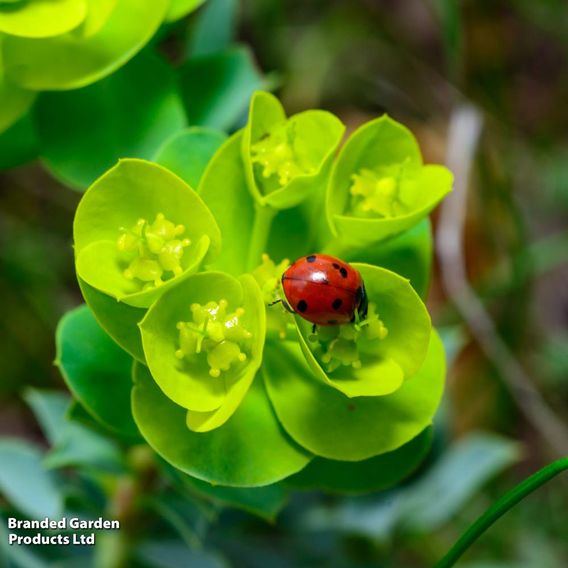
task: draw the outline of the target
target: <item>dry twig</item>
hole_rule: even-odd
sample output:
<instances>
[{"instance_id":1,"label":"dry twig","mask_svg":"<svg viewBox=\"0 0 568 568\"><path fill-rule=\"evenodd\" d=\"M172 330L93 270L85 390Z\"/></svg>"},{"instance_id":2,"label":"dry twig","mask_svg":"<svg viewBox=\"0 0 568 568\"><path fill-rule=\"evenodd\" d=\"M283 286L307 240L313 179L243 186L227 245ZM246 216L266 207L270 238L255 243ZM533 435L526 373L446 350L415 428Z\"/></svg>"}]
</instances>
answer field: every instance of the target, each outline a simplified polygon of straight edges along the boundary
<instances>
[{"instance_id":1,"label":"dry twig","mask_svg":"<svg viewBox=\"0 0 568 568\"><path fill-rule=\"evenodd\" d=\"M442 206L436 238L442 283L449 298L453 303L486 356L491 360L522 412L553 450L561 456L568 456L568 429L547 404L525 370L500 336L493 321L482 303L468 282L465 265L463 244L468 182L472 164L482 129L483 119L480 111L469 104L456 107L451 119L448 137L447 164L455 176L454 190Z\"/></svg>"}]
</instances>

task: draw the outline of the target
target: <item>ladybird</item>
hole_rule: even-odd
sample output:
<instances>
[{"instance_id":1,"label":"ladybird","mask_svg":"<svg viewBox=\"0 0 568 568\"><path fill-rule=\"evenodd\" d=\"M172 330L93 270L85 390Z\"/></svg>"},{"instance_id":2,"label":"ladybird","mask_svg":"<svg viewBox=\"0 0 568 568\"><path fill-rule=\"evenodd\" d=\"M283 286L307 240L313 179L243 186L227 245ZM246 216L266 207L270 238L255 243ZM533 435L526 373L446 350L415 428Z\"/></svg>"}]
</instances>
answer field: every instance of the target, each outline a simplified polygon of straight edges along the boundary
<instances>
[{"instance_id":1,"label":"ladybird","mask_svg":"<svg viewBox=\"0 0 568 568\"><path fill-rule=\"evenodd\" d=\"M366 318L368 302L363 280L360 274L355 268L335 257L323 254L311 254L297 260L283 273L281 281L286 301L284 305L304 319L316 325L322 326L343 324Z\"/></svg>"}]
</instances>

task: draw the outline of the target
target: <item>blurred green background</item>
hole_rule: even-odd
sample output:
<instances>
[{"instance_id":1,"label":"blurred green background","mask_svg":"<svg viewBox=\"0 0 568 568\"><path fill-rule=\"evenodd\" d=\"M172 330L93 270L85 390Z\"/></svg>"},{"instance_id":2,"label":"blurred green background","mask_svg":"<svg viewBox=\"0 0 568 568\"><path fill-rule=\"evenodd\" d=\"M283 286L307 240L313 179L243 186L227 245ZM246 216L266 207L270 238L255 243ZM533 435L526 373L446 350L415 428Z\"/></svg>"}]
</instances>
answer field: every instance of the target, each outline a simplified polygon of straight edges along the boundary
<instances>
[{"instance_id":1,"label":"blurred green background","mask_svg":"<svg viewBox=\"0 0 568 568\"><path fill-rule=\"evenodd\" d=\"M246 0L238 5L233 19L219 13L216 33L230 37L232 19L236 39L250 47L267 83L279 94L289 114L316 106L334 111L351 129L386 111L417 134L427 162L445 162L450 118L465 102L475 106L484 120L468 186L464 260L469 281L495 323L497 331L550 409L568 425L568 107L568 8L564 0L462 0ZM173 539L167 553L146 549L143 566L366 567L421 568L431 566L467 527L497 496L558 455L557 448L568 441L546 439L532 417L521 411L503 377L500 362L486 356L441 284L444 275L439 268L432 283L429 305L435 324L442 327L451 362L444 404L436 421L434 449L427 463L399 490L362 497L327 496L315 492L295 494L274 523L268 523L244 512L207 506L188 521L199 543L189 556L182 538ZM54 363L54 329L62 313L82 302L74 275L71 236L73 215L80 196L54 179L38 161L0 172L0 293L3 301L0 322L0 435L28 439L46 447L41 429L23 396L28 387L65 390ZM568 480L559 478L522 503L486 534L461 563L465 568L562 568L568 565ZM180 37L192 37L200 11L161 32L157 41L161 53L175 62L180 55ZM216 2L227 11L231 3Z\"/></svg>"}]
</instances>

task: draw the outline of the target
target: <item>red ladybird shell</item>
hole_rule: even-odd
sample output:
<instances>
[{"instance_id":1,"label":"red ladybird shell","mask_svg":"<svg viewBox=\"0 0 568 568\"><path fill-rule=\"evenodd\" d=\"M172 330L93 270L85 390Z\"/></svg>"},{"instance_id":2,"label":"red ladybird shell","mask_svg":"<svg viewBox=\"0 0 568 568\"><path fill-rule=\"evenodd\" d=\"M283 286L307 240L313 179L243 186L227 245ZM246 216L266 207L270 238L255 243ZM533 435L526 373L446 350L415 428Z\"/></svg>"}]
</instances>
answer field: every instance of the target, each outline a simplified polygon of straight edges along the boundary
<instances>
[{"instance_id":1,"label":"red ladybird shell","mask_svg":"<svg viewBox=\"0 0 568 568\"><path fill-rule=\"evenodd\" d=\"M289 307L306 320L319 325L331 325L347 323L353 320L355 311L358 307L361 298L363 283L359 272L348 264L330 255L318 254L312 254L296 260L284 273L282 277L282 285Z\"/></svg>"}]
</instances>

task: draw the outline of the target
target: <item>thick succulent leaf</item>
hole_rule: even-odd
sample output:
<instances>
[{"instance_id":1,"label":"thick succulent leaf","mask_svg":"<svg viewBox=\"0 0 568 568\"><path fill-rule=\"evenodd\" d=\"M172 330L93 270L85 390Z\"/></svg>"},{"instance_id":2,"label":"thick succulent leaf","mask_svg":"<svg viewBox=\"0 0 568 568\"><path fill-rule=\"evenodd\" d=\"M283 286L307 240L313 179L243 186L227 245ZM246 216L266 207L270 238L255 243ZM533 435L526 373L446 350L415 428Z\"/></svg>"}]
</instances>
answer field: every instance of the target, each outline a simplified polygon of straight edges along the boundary
<instances>
[{"instance_id":1,"label":"thick succulent leaf","mask_svg":"<svg viewBox=\"0 0 568 568\"><path fill-rule=\"evenodd\" d=\"M208 272L195 275L165 293L149 310L140 326L145 355L153 378L162 390L171 400L189 410L186 423L190 429L201 432L217 428L229 419L244 398L261 363L265 332L265 309L260 290L252 277L247 275L238 280L223 273ZM180 347L180 333L176 324L181 321L192 321L191 305L195 303L204 305L211 301L219 303L222 299L228 302L227 314L241 307L245 310L238 323L253 335L246 350L247 360L222 372L216 377L210 375L210 367L205 353L195 354L189 358L178 359L176 352Z\"/></svg>"},{"instance_id":2,"label":"thick succulent leaf","mask_svg":"<svg viewBox=\"0 0 568 568\"><path fill-rule=\"evenodd\" d=\"M357 462L349 462L316 458L303 470L286 480L286 484L294 488L301 489L321 490L332 493L351 494L360 494L387 489L395 485L415 471L426 456L431 446L432 436L431 428L427 428L422 432L399 448L381 455Z\"/></svg>"},{"instance_id":3,"label":"thick succulent leaf","mask_svg":"<svg viewBox=\"0 0 568 568\"><path fill-rule=\"evenodd\" d=\"M363 246L376 242L409 229L427 215L451 189L453 178L451 172L442 166L434 165L423 166L419 147L412 133L404 126L385 115L377 119L369 122L353 133L343 147L334 165L329 184L326 205L328 219L333 231L347 241ZM350 190L354 180L353 176L367 170L376 172L379 168L390 168L400 166L406 174L400 174L400 195L408 210L403 213L398 212L392 216L364 218L345 213L349 206Z\"/></svg>"},{"instance_id":4,"label":"thick succulent leaf","mask_svg":"<svg viewBox=\"0 0 568 568\"><path fill-rule=\"evenodd\" d=\"M197 20L192 28L192 32L189 38L187 48L187 54L189 57L207 55L224 51L229 48L235 37L238 18L239 3L238 0L208 0L206 4L197 16Z\"/></svg>"},{"instance_id":5,"label":"thick succulent leaf","mask_svg":"<svg viewBox=\"0 0 568 568\"><path fill-rule=\"evenodd\" d=\"M26 2L13 8L0 10L0 31L10 35L32 38L45 38L60 35L70 31L79 26L86 18L88 9L87 0L37 0L30 2Z\"/></svg>"},{"instance_id":6,"label":"thick succulent leaf","mask_svg":"<svg viewBox=\"0 0 568 568\"><path fill-rule=\"evenodd\" d=\"M238 132L223 144L212 158L201 180L198 191L199 194L214 216L221 231L223 246L211 268L222 270L234 275L240 274L246 270L247 260L249 254L250 242L255 215L253 200L247 188L241 156L240 152L242 133Z\"/></svg>"},{"instance_id":7,"label":"thick succulent leaf","mask_svg":"<svg viewBox=\"0 0 568 568\"><path fill-rule=\"evenodd\" d=\"M0 464L0 492L11 505L29 518L40 519L47 517L54 519L60 518L63 508L63 495L58 487L53 473L45 470L42 463L44 455L40 449L22 440L3 438L0 441Z\"/></svg>"},{"instance_id":8,"label":"thick succulent leaf","mask_svg":"<svg viewBox=\"0 0 568 568\"><path fill-rule=\"evenodd\" d=\"M339 119L329 112L314 110L303 112L293 116L286 122L286 115L280 101L270 93L259 91L254 94L250 106L248 123L244 130L242 143L243 159L248 185L256 201L263 206L267 205L276 209L286 209L297 205L306 199L321 186L326 183L335 151L344 133L344 126ZM295 161L302 164L303 171L281 185L276 172L267 177L263 173L263 167L253 164L252 151L254 145L274 134L276 130L284 128L284 123L294 141L292 153ZM279 157L279 151L273 149Z\"/></svg>"},{"instance_id":9,"label":"thick succulent leaf","mask_svg":"<svg viewBox=\"0 0 568 568\"><path fill-rule=\"evenodd\" d=\"M120 70L104 80L82 89L59 93L42 93L33 111L41 146L41 155L52 174L74 189L83 190L121 158L125 157L151 159L162 143L186 125L185 113L177 89L176 79L173 69L157 55L147 52L139 55Z\"/></svg>"},{"instance_id":10,"label":"thick succulent leaf","mask_svg":"<svg viewBox=\"0 0 568 568\"><path fill-rule=\"evenodd\" d=\"M433 331L427 357L419 371L391 395L350 399L337 390L315 379L298 346L294 342L266 343L263 369L265 381L269 395L279 419L286 430L298 443L316 455L334 460L349 461L360 461L395 450L413 439L430 424L441 399L445 377L445 361L442 343Z\"/></svg>"},{"instance_id":11,"label":"thick succulent leaf","mask_svg":"<svg viewBox=\"0 0 568 568\"><path fill-rule=\"evenodd\" d=\"M78 278L80 288L85 301L99 324L114 341L124 350L137 360L145 364L145 360L140 331L138 325L146 314L147 309L130 306L111 297L99 291Z\"/></svg>"},{"instance_id":12,"label":"thick succulent leaf","mask_svg":"<svg viewBox=\"0 0 568 568\"><path fill-rule=\"evenodd\" d=\"M290 439L278 422L266 394L262 381L255 381L240 407L224 426L210 432L198 433L190 431L186 426L186 411L174 403L161 392L146 367L137 364L134 371L135 385L133 392L133 403L134 417L141 432L149 444L168 462L185 473L214 484L242 487L255 487L273 484L302 469L311 460L311 455Z\"/></svg>"},{"instance_id":13,"label":"thick succulent leaf","mask_svg":"<svg viewBox=\"0 0 568 568\"><path fill-rule=\"evenodd\" d=\"M169 22L177 20L187 15L193 11L202 4L206 0L170 0L170 5L168 10L166 14L165 20Z\"/></svg>"},{"instance_id":14,"label":"thick succulent leaf","mask_svg":"<svg viewBox=\"0 0 568 568\"><path fill-rule=\"evenodd\" d=\"M217 130L199 127L192 127L179 132L162 144L155 155L153 160L173 172L180 177L189 185L194 188L198 188L202 176L208 164L215 153L227 138L223 132Z\"/></svg>"},{"instance_id":15,"label":"thick succulent leaf","mask_svg":"<svg viewBox=\"0 0 568 568\"><path fill-rule=\"evenodd\" d=\"M188 118L191 124L226 130L231 129L244 114L249 100L255 90L262 87L263 81L249 50L243 47L238 47L225 52L191 58L180 67L180 86Z\"/></svg>"},{"instance_id":16,"label":"thick succulent leaf","mask_svg":"<svg viewBox=\"0 0 568 568\"><path fill-rule=\"evenodd\" d=\"M133 420L130 407L132 358L112 341L99 325L87 306L83 305L67 313L60 321L56 334L56 361L69 388L85 409L107 428L127 437L138 438L138 430Z\"/></svg>"},{"instance_id":17,"label":"thick succulent leaf","mask_svg":"<svg viewBox=\"0 0 568 568\"><path fill-rule=\"evenodd\" d=\"M353 263L353 267L359 270L364 282L369 302L375 304L380 318L388 330L388 335L383 339L377 339L365 348L358 344L361 367L341 366L330 373L326 372L314 351L313 343L308 339L311 334L312 325L299 316L295 318L299 335L300 344L308 362L314 371L316 377L324 383L337 389L349 397L388 395L396 390L402 385L403 381L416 373L426 357L431 331L431 324L428 312L418 295L407 280L388 270L365 264Z\"/></svg>"},{"instance_id":18,"label":"thick succulent leaf","mask_svg":"<svg viewBox=\"0 0 568 568\"><path fill-rule=\"evenodd\" d=\"M169 3L168 0L118 0L117 5L98 32L88 37L72 32L40 40L10 36L4 37L4 60L7 75L14 83L31 90L55 90L79 88L94 82L111 73L128 61L150 40L162 21Z\"/></svg>"},{"instance_id":19,"label":"thick succulent leaf","mask_svg":"<svg viewBox=\"0 0 568 568\"><path fill-rule=\"evenodd\" d=\"M0 134L0 170L16 167L34 159L39 154L39 146L34 125L29 114L26 114L5 131Z\"/></svg>"},{"instance_id":20,"label":"thick succulent leaf","mask_svg":"<svg viewBox=\"0 0 568 568\"><path fill-rule=\"evenodd\" d=\"M2 67L2 62L0 59L0 133L2 133L24 116L31 106L35 98L36 94L32 91L24 89L10 82L4 75Z\"/></svg>"},{"instance_id":21,"label":"thick succulent leaf","mask_svg":"<svg viewBox=\"0 0 568 568\"><path fill-rule=\"evenodd\" d=\"M127 159L120 162L95 182L85 194L77 209L74 224L74 234L77 269L79 277L95 288L134 307L147 307L168 288L197 270L204 257L213 258L220 247L220 233L214 218L198 195L178 177L161 166L141 160ZM151 224L158 214L163 214L167 220L185 227L182 238L189 238L192 243L181 258L182 273L164 282L161 286L145 289L134 279L124 277L125 266L119 259L117 244L122 228L131 229L142 218Z\"/></svg>"}]
</instances>

